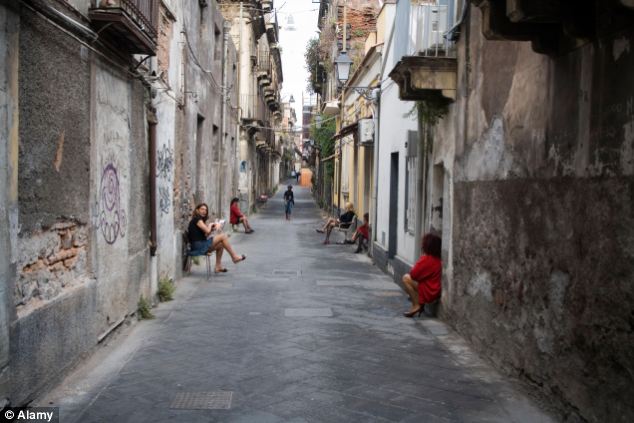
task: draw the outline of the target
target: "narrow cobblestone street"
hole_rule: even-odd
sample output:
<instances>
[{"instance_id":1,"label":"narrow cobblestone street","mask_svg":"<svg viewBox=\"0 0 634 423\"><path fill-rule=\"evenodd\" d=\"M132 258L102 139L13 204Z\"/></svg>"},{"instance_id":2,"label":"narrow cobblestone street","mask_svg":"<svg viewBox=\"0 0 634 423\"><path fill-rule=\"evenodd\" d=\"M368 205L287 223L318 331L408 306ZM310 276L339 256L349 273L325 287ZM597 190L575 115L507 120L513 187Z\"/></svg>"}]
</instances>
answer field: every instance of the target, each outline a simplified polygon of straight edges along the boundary
<instances>
[{"instance_id":1,"label":"narrow cobblestone street","mask_svg":"<svg viewBox=\"0 0 634 423\"><path fill-rule=\"evenodd\" d=\"M233 234L231 240L238 252L248 255L245 263L228 266L229 272L206 280L204 264L193 267L192 275L179 283L175 301L159 305L154 320L140 322L106 346L108 353L99 352L39 404L61 406L61 422L324 422L389 421L410 422L461 421L538 422L551 420L518 390L472 354L464 343L437 319L407 319L400 316L408 305L402 290L373 266L367 256L352 254L354 246L321 245L322 236L314 231L321 219L307 189L296 188L296 204L291 222L284 221L281 190L251 222L256 230L253 235ZM186 409L200 406L191 395L213 393L206 405L220 409Z\"/></svg>"}]
</instances>

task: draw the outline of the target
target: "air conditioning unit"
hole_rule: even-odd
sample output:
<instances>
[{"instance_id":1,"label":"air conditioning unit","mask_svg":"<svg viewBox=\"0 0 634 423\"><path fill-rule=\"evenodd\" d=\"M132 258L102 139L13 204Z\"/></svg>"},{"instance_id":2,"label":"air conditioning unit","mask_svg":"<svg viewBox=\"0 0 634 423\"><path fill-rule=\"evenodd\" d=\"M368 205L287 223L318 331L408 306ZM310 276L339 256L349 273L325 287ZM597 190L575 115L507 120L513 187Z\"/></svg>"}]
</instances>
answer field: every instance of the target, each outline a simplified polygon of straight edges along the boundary
<instances>
[{"instance_id":1,"label":"air conditioning unit","mask_svg":"<svg viewBox=\"0 0 634 423\"><path fill-rule=\"evenodd\" d=\"M359 143L362 145L372 145L374 142L374 121L371 119L360 119L358 124L359 124L358 128L359 132Z\"/></svg>"}]
</instances>

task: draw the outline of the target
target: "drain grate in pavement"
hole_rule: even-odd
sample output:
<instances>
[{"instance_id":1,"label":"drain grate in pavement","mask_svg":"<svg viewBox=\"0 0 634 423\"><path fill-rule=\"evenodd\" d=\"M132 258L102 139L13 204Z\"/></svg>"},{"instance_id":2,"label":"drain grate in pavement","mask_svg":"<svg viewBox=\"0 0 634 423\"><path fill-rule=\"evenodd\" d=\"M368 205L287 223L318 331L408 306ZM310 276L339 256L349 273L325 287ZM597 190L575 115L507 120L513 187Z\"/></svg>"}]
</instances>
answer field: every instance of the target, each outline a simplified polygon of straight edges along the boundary
<instances>
[{"instance_id":1,"label":"drain grate in pavement","mask_svg":"<svg viewBox=\"0 0 634 423\"><path fill-rule=\"evenodd\" d=\"M288 317L332 317L333 315L331 308L286 308L285 311L285 316Z\"/></svg>"},{"instance_id":2,"label":"drain grate in pavement","mask_svg":"<svg viewBox=\"0 0 634 423\"><path fill-rule=\"evenodd\" d=\"M231 406L233 391L214 391L212 392L183 392L177 393L170 406L171 409L230 409Z\"/></svg>"},{"instance_id":3,"label":"drain grate in pavement","mask_svg":"<svg viewBox=\"0 0 634 423\"><path fill-rule=\"evenodd\" d=\"M383 291L379 292L374 292L372 293L376 296L383 297L399 297L404 296L404 294L400 292L394 291Z\"/></svg>"},{"instance_id":4,"label":"drain grate in pavement","mask_svg":"<svg viewBox=\"0 0 634 423\"><path fill-rule=\"evenodd\" d=\"M301 271L297 271L281 270L273 270L273 275L279 276L280 275L297 276L301 275Z\"/></svg>"}]
</instances>

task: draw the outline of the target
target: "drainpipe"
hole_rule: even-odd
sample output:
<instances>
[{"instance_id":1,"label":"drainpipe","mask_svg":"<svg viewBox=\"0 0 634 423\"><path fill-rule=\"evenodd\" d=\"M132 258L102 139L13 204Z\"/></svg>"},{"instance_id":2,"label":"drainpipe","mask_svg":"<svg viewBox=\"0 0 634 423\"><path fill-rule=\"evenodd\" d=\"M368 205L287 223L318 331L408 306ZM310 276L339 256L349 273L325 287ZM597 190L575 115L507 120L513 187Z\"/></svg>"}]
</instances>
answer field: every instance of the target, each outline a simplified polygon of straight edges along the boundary
<instances>
[{"instance_id":1,"label":"drainpipe","mask_svg":"<svg viewBox=\"0 0 634 423\"><path fill-rule=\"evenodd\" d=\"M428 207L427 190L425 182L428 176L428 144L431 140L428 125L422 121L419 114L418 119L418 133L419 135L417 153L416 182L416 196L419 209L417 210L414 230L415 238L415 246L412 259L415 263L421 254L422 240L422 235L425 230L424 226L425 216Z\"/></svg>"},{"instance_id":2,"label":"drainpipe","mask_svg":"<svg viewBox=\"0 0 634 423\"><path fill-rule=\"evenodd\" d=\"M374 137L373 172L374 181L373 192L373 196L371 210L372 221L371 226L372 233L369 248L370 256L374 258L374 245L377 240L377 220L378 222L377 214L378 206L377 201L378 197L379 167L378 165L380 144L379 136L380 132L380 120L381 90L380 86L377 93L376 104L372 104L372 115L375 126Z\"/></svg>"},{"instance_id":3,"label":"drainpipe","mask_svg":"<svg viewBox=\"0 0 634 423\"><path fill-rule=\"evenodd\" d=\"M156 257L157 245L157 193L156 181L157 177L156 172L156 157L157 153L156 140L156 127L158 122L156 116L156 109L150 108L147 113L147 117L149 128L149 154L150 176L150 254L152 257Z\"/></svg>"},{"instance_id":4,"label":"drainpipe","mask_svg":"<svg viewBox=\"0 0 634 423\"><path fill-rule=\"evenodd\" d=\"M223 204L223 193L224 177L223 164L225 161L223 148L226 137L226 119L227 109L226 105L228 98L228 60L229 50L228 52L230 31L230 23L225 20L223 24L223 57L222 74L221 97L221 111L220 134L218 172L218 207L217 209L220 216L222 216Z\"/></svg>"}]
</instances>

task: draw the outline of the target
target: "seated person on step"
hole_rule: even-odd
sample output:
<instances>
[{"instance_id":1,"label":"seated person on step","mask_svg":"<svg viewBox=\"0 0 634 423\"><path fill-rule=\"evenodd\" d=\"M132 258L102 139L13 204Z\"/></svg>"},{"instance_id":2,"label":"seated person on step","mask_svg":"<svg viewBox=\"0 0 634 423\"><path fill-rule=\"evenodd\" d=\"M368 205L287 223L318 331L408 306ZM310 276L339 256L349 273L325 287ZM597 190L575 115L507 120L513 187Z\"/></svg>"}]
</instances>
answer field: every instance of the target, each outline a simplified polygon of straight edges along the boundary
<instances>
[{"instance_id":1,"label":"seated person on step","mask_svg":"<svg viewBox=\"0 0 634 423\"><path fill-rule=\"evenodd\" d=\"M369 213L365 212L363 216L363 225L357 228L355 232L350 240L345 241L345 243L352 244L358 243L358 247L355 253L360 253L365 250L366 251L368 250L369 234Z\"/></svg>"},{"instance_id":2,"label":"seated person on step","mask_svg":"<svg viewBox=\"0 0 634 423\"><path fill-rule=\"evenodd\" d=\"M348 202L345 207L346 211L345 213L341 215L339 219L333 218L329 218L321 229L315 230L320 233L326 233L326 237L323 243L328 245L330 242L329 240L331 232L333 228L338 227L344 229L348 229L354 220L355 216L354 207L352 203Z\"/></svg>"},{"instance_id":3,"label":"seated person on step","mask_svg":"<svg viewBox=\"0 0 634 423\"><path fill-rule=\"evenodd\" d=\"M189 255L193 256L198 255L211 255L215 250L216 254L216 261L215 272L225 272L228 270L222 267L221 260L224 249L230 254L233 262L237 263L246 259L246 255L237 255L229 243L228 236L223 233L212 235L212 231L216 230L217 223L211 223L207 224L208 214L208 206L204 203L197 205L194 211L188 227L188 235L191 248Z\"/></svg>"},{"instance_id":4,"label":"seated person on step","mask_svg":"<svg viewBox=\"0 0 634 423\"><path fill-rule=\"evenodd\" d=\"M250 226L248 221L245 215L241 211L239 207L239 200L236 196L231 200L230 207L230 221L231 225L236 225L242 223L247 234L254 232Z\"/></svg>"},{"instance_id":5,"label":"seated person on step","mask_svg":"<svg viewBox=\"0 0 634 423\"><path fill-rule=\"evenodd\" d=\"M441 294L441 274L442 270L441 253L441 238L428 232L423 238L422 243L423 254L411 270L409 274L405 274L402 279L406 291L409 295L412 305L409 311L404 313L405 317L413 317L417 314L422 314L424 308L424 304L432 303L440 298Z\"/></svg>"}]
</instances>

